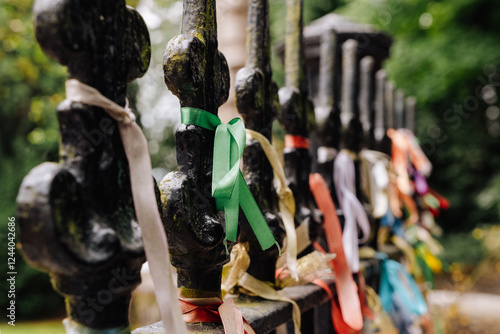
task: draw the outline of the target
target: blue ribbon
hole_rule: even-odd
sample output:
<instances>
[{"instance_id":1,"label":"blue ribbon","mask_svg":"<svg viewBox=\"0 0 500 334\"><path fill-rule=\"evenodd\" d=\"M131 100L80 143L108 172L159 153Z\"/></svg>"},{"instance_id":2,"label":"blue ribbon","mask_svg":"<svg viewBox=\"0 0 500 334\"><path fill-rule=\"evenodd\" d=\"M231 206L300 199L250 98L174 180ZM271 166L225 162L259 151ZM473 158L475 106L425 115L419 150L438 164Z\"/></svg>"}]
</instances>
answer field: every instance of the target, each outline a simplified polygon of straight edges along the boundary
<instances>
[{"instance_id":1,"label":"blue ribbon","mask_svg":"<svg viewBox=\"0 0 500 334\"><path fill-rule=\"evenodd\" d=\"M379 292L382 305L385 311L389 313L394 311L394 297L397 297L403 307L415 315L424 315L427 311L427 306L424 298L420 290L411 276L401 264L393 260L383 260L381 268L381 279Z\"/></svg>"}]
</instances>

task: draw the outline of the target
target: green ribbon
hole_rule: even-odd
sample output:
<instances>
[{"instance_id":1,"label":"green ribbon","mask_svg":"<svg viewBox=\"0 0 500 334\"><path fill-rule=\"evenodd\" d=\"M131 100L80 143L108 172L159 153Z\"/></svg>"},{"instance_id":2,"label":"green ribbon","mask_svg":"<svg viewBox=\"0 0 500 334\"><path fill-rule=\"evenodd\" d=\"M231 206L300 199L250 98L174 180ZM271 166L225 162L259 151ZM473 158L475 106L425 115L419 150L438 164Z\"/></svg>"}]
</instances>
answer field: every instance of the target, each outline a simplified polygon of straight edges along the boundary
<instances>
[{"instance_id":1,"label":"green ribbon","mask_svg":"<svg viewBox=\"0 0 500 334\"><path fill-rule=\"evenodd\" d=\"M235 242L237 238L238 220L240 205L263 251L276 244L279 249L279 246L247 185L239 168L245 146L246 136L245 128L241 119L235 118L226 124L222 123L219 117L201 109L184 107L181 110L181 123L187 125L195 125L215 132L213 158L212 195L215 199L219 211L224 209L226 225L226 240Z\"/></svg>"},{"instance_id":2,"label":"green ribbon","mask_svg":"<svg viewBox=\"0 0 500 334\"><path fill-rule=\"evenodd\" d=\"M415 248L415 253L417 264L419 265L426 282L430 284L431 289L434 289L435 285L434 279L434 275L424 256L424 252L423 250L424 244L420 242L418 242Z\"/></svg>"}]
</instances>

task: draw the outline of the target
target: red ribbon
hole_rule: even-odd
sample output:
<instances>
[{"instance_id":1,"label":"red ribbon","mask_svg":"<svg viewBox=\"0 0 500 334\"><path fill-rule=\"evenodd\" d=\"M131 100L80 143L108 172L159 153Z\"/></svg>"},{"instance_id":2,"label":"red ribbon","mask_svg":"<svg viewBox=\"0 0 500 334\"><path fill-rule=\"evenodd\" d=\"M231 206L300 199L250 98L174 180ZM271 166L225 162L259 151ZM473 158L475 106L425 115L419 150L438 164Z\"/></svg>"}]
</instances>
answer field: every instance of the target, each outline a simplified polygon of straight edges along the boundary
<instances>
[{"instance_id":1,"label":"red ribbon","mask_svg":"<svg viewBox=\"0 0 500 334\"><path fill-rule=\"evenodd\" d=\"M336 299L327 283L320 279L315 279L312 283L324 289L328 295L330 299L331 303L331 314L333 321L334 326L337 333L346 334L356 334L361 332L361 330L354 329L349 326L343 319L341 309L338 300ZM370 308L366 305L365 298L365 283L363 275L359 274L359 285L358 294L360 299L362 311L363 315L367 317L372 320L374 319L374 315Z\"/></svg>"},{"instance_id":2,"label":"red ribbon","mask_svg":"<svg viewBox=\"0 0 500 334\"><path fill-rule=\"evenodd\" d=\"M285 147L290 148L309 149L310 145L310 141L308 138L298 135L285 135Z\"/></svg>"},{"instance_id":3,"label":"red ribbon","mask_svg":"<svg viewBox=\"0 0 500 334\"><path fill-rule=\"evenodd\" d=\"M195 304L179 297L180 304L183 315L183 320L187 323L196 323L200 322L213 323L222 322L223 324L225 333L232 334L255 334L255 333L247 321L243 317L240 310L234 305L233 299L230 299L224 303L218 298L208 298L206 299L200 298L196 301L204 304ZM206 304L203 303L205 300Z\"/></svg>"},{"instance_id":4,"label":"red ribbon","mask_svg":"<svg viewBox=\"0 0 500 334\"><path fill-rule=\"evenodd\" d=\"M214 322L222 322L218 309L221 304L222 306L222 301L206 305L197 305L186 301L182 299L179 299L180 304L183 315L183 319L186 323L207 322L213 323Z\"/></svg>"},{"instance_id":5,"label":"red ribbon","mask_svg":"<svg viewBox=\"0 0 500 334\"><path fill-rule=\"evenodd\" d=\"M339 302L335 297L327 283L320 279L315 279L312 283L322 288L328 295L330 299L331 303L331 315L333 322L334 327L336 332L340 334L357 334L361 333L361 329L355 329L351 328L348 324L346 324L343 318Z\"/></svg>"},{"instance_id":6,"label":"red ribbon","mask_svg":"<svg viewBox=\"0 0 500 334\"><path fill-rule=\"evenodd\" d=\"M441 209L445 210L449 209L450 205L450 201L446 198L444 197L434 190L430 188L429 187L429 192L435 197L438 199L439 203Z\"/></svg>"}]
</instances>

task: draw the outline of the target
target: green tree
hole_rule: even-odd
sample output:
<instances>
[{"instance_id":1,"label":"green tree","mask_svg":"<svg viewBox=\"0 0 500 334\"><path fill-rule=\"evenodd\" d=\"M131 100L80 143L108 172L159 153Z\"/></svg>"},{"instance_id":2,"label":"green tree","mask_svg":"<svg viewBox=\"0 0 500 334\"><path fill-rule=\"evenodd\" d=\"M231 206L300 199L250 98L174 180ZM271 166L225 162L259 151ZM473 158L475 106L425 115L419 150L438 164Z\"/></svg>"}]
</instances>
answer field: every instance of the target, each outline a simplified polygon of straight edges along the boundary
<instances>
[{"instance_id":1,"label":"green tree","mask_svg":"<svg viewBox=\"0 0 500 334\"><path fill-rule=\"evenodd\" d=\"M22 179L33 167L44 161L57 159L58 133L55 112L58 103L62 101L65 73L64 68L46 57L34 40L31 13L32 0L4 0L0 10L0 46L0 119L0 180L2 180L2 190L0 194L0 231L1 263L6 263L7 217L15 216L16 211L15 200ZM62 298L52 292L48 276L35 270L24 263L18 250L16 267L17 271L16 296L17 316L21 318L34 314L42 316L62 307ZM6 270L2 270L1 290L7 292L5 276ZM3 310L8 301L4 293L0 301L0 306Z\"/></svg>"}]
</instances>

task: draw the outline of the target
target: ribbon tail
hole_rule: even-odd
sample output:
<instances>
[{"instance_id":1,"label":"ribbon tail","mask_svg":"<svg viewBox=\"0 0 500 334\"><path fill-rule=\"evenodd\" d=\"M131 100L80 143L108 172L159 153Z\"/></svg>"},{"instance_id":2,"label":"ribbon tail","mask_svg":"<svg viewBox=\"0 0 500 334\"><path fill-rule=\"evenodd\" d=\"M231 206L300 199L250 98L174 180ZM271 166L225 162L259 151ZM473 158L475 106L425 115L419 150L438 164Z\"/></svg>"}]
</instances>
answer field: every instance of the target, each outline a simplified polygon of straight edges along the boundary
<instances>
[{"instance_id":1,"label":"ribbon tail","mask_svg":"<svg viewBox=\"0 0 500 334\"><path fill-rule=\"evenodd\" d=\"M362 327L355 328L345 321L345 317L342 315L340 306L337 302L330 288L326 282L318 278L314 280L313 279L312 283L322 288L326 292L330 299L331 305L331 316L333 324L335 331L339 334L359 334Z\"/></svg>"},{"instance_id":2,"label":"ribbon tail","mask_svg":"<svg viewBox=\"0 0 500 334\"><path fill-rule=\"evenodd\" d=\"M287 187L286 183L284 170L278 157L278 154L266 137L258 132L247 129L246 130L248 137L258 141L273 169L274 176L279 182L278 188L279 202L279 206L286 232L287 243L286 260L292 277L298 280L297 257L298 250L297 235L295 228L294 218L295 212L295 200L292 191ZM308 231L306 231L307 235L308 240ZM304 248L307 247L308 243Z\"/></svg>"},{"instance_id":3,"label":"ribbon tail","mask_svg":"<svg viewBox=\"0 0 500 334\"><path fill-rule=\"evenodd\" d=\"M287 264L291 275L297 282L298 280L297 253L297 239L293 215L291 213L286 207L285 203L282 201L279 202L280 211L282 215L283 222L285 227L287 239L287 245L286 256Z\"/></svg>"},{"instance_id":4,"label":"ribbon tail","mask_svg":"<svg viewBox=\"0 0 500 334\"><path fill-rule=\"evenodd\" d=\"M382 260L381 273L379 289L379 293L381 304L383 308L387 313L391 313L394 308L392 300L392 296L393 290L389 282L388 273L386 264L388 260Z\"/></svg>"},{"instance_id":5,"label":"ribbon tail","mask_svg":"<svg viewBox=\"0 0 500 334\"><path fill-rule=\"evenodd\" d=\"M363 235L361 239L359 239L358 243L360 244L365 243L368 239L370 235L371 229L370 223L368 217L364 208L360 201L352 194L354 198L352 203L354 210L355 217L357 224L359 227ZM357 235L357 230L356 233Z\"/></svg>"},{"instance_id":6,"label":"ribbon tail","mask_svg":"<svg viewBox=\"0 0 500 334\"><path fill-rule=\"evenodd\" d=\"M125 125L119 122L119 129L126 155L129 162L131 187L137 219L141 227L146 255L149 262L152 277L155 284L155 292L162 319L165 324L171 324L177 334L189 333L182 319L182 315L179 303L175 302L177 293L172 276L167 240L157 207L150 160L147 148L147 142L139 126L135 123Z\"/></svg>"},{"instance_id":7,"label":"ribbon tail","mask_svg":"<svg viewBox=\"0 0 500 334\"><path fill-rule=\"evenodd\" d=\"M239 186L238 182L236 182L233 194L230 198L226 200L224 205L226 228L226 240L236 242L237 238L238 225L239 217L239 200L238 196Z\"/></svg>"},{"instance_id":8,"label":"ribbon tail","mask_svg":"<svg viewBox=\"0 0 500 334\"><path fill-rule=\"evenodd\" d=\"M256 334L253 330L245 320L242 315L240 310L235 306L233 299L229 299L220 306L218 310L223 324L225 333L230 334Z\"/></svg>"},{"instance_id":9,"label":"ribbon tail","mask_svg":"<svg viewBox=\"0 0 500 334\"><path fill-rule=\"evenodd\" d=\"M246 272L239 281L240 286L248 290L265 299L270 300L283 301L288 302L292 304L292 315L294 326L294 334L300 334L301 320L301 312L298 304L294 301L282 295L277 291L273 288L265 283L255 278Z\"/></svg>"},{"instance_id":10,"label":"ribbon tail","mask_svg":"<svg viewBox=\"0 0 500 334\"><path fill-rule=\"evenodd\" d=\"M280 248L273 235L269 227L249 189L241 173L239 173L238 178L239 185L240 205L254 233L257 238L262 249L265 250L275 245Z\"/></svg>"},{"instance_id":11,"label":"ribbon tail","mask_svg":"<svg viewBox=\"0 0 500 334\"><path fill-rule=\"evenodd\" d=\"M227 129L227 125L222 124L216 128L214 139L213 164L212 169L212 197L228 199L233 191L233 185L230 180L226 179L224 183L221 184L221 182L230 170L231 167L230 162L230 150L231 152L230 142L231 136Z\"/></svg>"},{"instance_id":12,"label":"ribbon tail","mask_svg":"<svg viewBox=\"0 0 500 334\"><path fill-rule=\"evenodd\" d=\"M352 208L349 201L349 199L347 196L344 198L343 209L345 220L344 227L342 233L342 240L344 248L345 257L353 274L359 271L358 239L355 219L353 216Z\"/></svg>"},{"instance_id":13,"label":"ribbon tail","mask_svg":"<svg viewBox=\"0 0 500 334\"><path fill-rule=\"evenodd\" d=\"M323 178L318 174L312 174L310 177L310 186L314 197L319 209L323 212L325 217L324 226L325 232L330 253L337 253L336 258L332 260L333 267L336 277L336 288L340 306L342 317L349 326L354 329L361 329L363 325L363 320L356 285L354 281L346 258L344 245L342 239L342 232L334 204L329 190Z\"/></svg>"}]
</instances>

